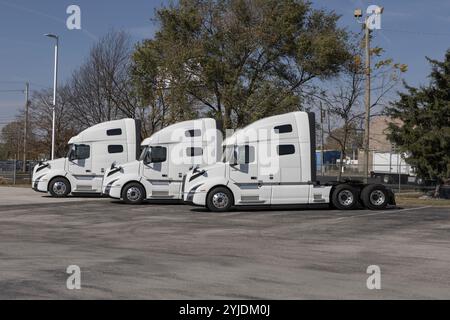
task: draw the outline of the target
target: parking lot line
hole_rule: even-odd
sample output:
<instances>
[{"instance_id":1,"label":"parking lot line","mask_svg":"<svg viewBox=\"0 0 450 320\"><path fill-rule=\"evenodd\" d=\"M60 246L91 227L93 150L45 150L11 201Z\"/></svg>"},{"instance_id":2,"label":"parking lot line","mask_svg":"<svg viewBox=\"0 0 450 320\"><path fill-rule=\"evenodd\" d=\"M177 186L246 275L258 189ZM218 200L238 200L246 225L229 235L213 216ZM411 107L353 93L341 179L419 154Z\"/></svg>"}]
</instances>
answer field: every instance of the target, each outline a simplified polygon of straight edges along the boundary
<instances>
[{"instance_id":1,"label":"parking lot line","mask_svg":"<svg viewBox=\"0 0 450 320\"><path fill-rule=\"evenodd\" d=\"M340 221L357 217L365 217L370 216L379 215L387 213L393 213L393 210L388 210L386 211L374 212L372 213L359 215L355 215L337 218L333 220L337 221ZM424 206L422 207L413 208L401 209L394 212L396 213L409 211L418 210L429 208L433 206Z\"/></svg>"}]
</instances>

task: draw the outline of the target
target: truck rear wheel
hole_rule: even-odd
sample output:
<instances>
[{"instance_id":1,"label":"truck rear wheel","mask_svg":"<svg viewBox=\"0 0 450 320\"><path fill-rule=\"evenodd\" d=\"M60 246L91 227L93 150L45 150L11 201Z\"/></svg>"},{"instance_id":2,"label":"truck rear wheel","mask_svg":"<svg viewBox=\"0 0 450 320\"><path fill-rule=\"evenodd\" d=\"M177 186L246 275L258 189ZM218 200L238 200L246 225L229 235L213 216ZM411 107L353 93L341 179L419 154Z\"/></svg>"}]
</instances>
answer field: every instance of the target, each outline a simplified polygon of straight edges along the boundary
<instances>
[{"instance_id":1,"label":"truck rear wheel","mask_svg":"<svg viewBox=\"0 0 450 320\"><path fill-rule=\"evenodd\" d=\"M215 188L208 194L206 202L207 207L210 211L217 212L224 212L229 211L233 204L233 196L229 189L222 187Z\"/></svg>"},{"instance_id":2,"label":"truck rear wheel","mask_svg":"<svg viewBox=\"0 0 450 320\"><path fill-rule=\"evenodd\" d=\"M365 207L371 210L380 210L385 209L388 203L388 199L389 197L388 193L386 189L383 185L375 184L371 184L373 185L368 185L362 190L361 197L363 203Z\"/></svg>"},{"instance_id":3,"label":"truck rear wheel","mask_svg":"<svg viewBox=\"0 0 450 320\"><path fill-rule=\"evenodd\" d=\"M70 183L67 179L62 177L59 177L52 180L49 186L49 191L52 196L58 198L62 198L67 197L67 196L71 191Z\"/></svg>"},{"instance_id":4,"label":"truck rear wheel","mask_svg":"<svg viewBox=\"0 0 450 320\"><path fill-rule=\"evenodd\" d=\"M351 186L346 184L342 184L337 186L334 190L331 197L332 199L332 205L338 209L343 210L352 210L357 206L358 202L358 190Z\"/></svg>"},{"instance_id":5,"label":"truck rear wheel","mask_svg":"<svg viewBox=\"0 0 450 320\"><path fill-rule=\"evenodd\" d=\"M130 183L124 187L122 191L122 198L125 203L130 204L141 204L144 200L146 196L145 193L145 189L138 183Z\"/></svg>"}]
</instances>

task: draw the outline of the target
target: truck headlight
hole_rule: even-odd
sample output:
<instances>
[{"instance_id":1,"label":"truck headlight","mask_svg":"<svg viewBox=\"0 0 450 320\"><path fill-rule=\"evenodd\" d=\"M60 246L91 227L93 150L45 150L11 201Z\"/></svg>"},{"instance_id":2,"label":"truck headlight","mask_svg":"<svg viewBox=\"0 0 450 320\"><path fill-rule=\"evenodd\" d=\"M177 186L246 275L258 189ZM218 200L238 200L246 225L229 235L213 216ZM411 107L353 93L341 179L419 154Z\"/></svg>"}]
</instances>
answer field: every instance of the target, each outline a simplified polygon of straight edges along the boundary
<instances>
[{"instance_id":1,"label":"truck headlight","mask_svg":"<svg viewBox=\"0 0 450 320\"><path fill-rule=\"evenodd\" d=\"M190 177L189 182L190 182L196 179L201 176L205 175L206 173L206 171L204 170L200 170L202 171L194 171L193 175Z\"/></svg>"},{"instance_id":2,"label":"truck headlight","mask_svg":"<svg viewBox=\"0 0 450 320\"><path fill-rule=\"evenodd\" d=\"M110 170L108 174L107 173L107 177L109 177L119 172L121 172L122 168L120 167L115 167L114 169ZM115 181L117 181L116 179Z\"/></svg>"}]
</instances>

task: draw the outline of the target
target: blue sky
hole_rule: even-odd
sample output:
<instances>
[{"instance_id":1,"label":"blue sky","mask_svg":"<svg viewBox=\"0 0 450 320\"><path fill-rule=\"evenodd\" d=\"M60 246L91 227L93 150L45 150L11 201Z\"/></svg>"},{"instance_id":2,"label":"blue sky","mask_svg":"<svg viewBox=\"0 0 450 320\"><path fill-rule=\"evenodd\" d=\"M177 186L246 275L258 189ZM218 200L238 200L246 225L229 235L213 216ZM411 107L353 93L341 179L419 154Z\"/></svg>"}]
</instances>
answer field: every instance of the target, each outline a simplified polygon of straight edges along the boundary
<instances>
[{"instance_id":1,"label":"blue sky","mask_svg":"<svg viewBox=\"0 0 450 320\"><path fill-rule=\"evenodd\" d=\"M135 41L152 36L156 27L151 20L154 15L154 9L161 6L168 1L136 0L71 0L0 0L0 126L13 118L19 109L23 108L24 100L23 94L19 92L1 92L5 90L22 90L26 81L31 82L31 90L38 90L52 86L53 68L53 42L42 34L50 32L61 36L60 58L60 81L63 82L83 62L96 38L103 35L111 28L128 31ZM356 32L361 29L353 17L353 9L358 7L365 8L370 4L385 6L382 23L382 30L376 31L374 45L379 45L386 49L386 55L399 62L408 64L409 70L405 76L407 82L413 85L426 83L430 67L425 60L425 56L442 59L446 50L450 47L450 0L430 0L426 1L390 0L363 1L359 0L312 0L314 7L335 11L342 16L340 25ZM66 25L66 8L72 4L80 5L82 13L82 30L67 30Z\"/></svg>"}]
</instances>

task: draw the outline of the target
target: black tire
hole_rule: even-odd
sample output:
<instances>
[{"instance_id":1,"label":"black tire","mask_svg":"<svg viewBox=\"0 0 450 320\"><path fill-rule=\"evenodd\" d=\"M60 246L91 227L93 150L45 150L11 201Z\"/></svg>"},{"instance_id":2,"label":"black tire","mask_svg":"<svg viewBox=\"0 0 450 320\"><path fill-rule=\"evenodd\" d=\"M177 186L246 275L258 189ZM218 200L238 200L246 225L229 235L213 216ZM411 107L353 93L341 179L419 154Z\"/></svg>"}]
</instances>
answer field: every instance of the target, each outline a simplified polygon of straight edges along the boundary
<instances>
[{"instance_id":1,"label":"black tire","mask_svg":"<svg viewBox=\"0 0 450 320\"><path fill-rule=\"evenodd\" d=\"M358 204L358 200L359 196L357 189L351 186L346 184L342 184L337 186L333 191L331 198L332 205L336 208L340 210L350 210L355 209Z\"/></svg>"},{"instance_id":2,"label":"black tire","mask_svg":"<svg viewBox=\"0 0 450 320\"><path fill-rule=\"evenodd\" d=\"M365 207L371 210L381 210L386 208L389 201L389 194L387 190L383 185L377 184L371 184L373 185L368 185L362 190L361 195L361 199Z\"/></svg>"},{"instance_id":3,"label":"black tire","mask_svg":"<svg viewBox=\"0 0 450 320\"><path fill-rule=\"evenodd\" d=\"M217 187L210 191L207 197L206 203L207 207L210 211L217 212L224 212L229 211L234 204L234 198L232 192L228 189L224 187Z\"/></svg>"},{"instance_id":4,"label":"black tire","mask_svg":"<svg viewBox=\"0 0 450 320\"><path fill-rule=\"evenodd\" d=\"M52 197L59 198L63 198L67 197L71 190L70 182L67 179L62 177L59 177L52 180L49 185L49 189L48 190Z\"/></svg>"},{"instance_id":5,"label":"black tire","mask_svg":"<svg viewBox=\"0 0 450 320\"><path fill-rule=\"evenodd\" d=\"M145 190L140 183L129 183L122 189L122 193L121 196L124 202L128 204L140 204L145 200L146 196Z\"/></svg>"}]
</instances>

